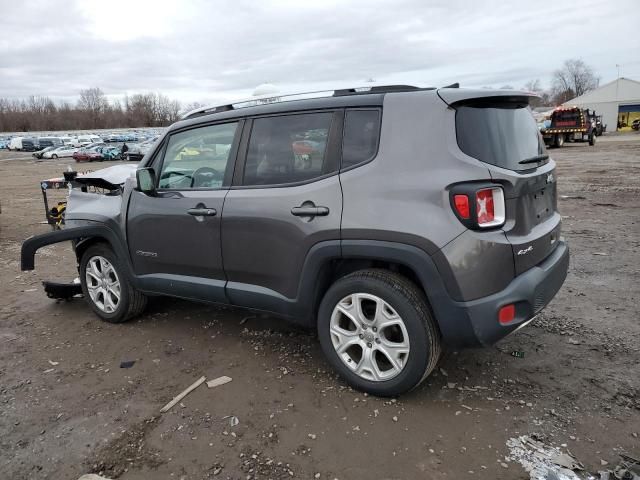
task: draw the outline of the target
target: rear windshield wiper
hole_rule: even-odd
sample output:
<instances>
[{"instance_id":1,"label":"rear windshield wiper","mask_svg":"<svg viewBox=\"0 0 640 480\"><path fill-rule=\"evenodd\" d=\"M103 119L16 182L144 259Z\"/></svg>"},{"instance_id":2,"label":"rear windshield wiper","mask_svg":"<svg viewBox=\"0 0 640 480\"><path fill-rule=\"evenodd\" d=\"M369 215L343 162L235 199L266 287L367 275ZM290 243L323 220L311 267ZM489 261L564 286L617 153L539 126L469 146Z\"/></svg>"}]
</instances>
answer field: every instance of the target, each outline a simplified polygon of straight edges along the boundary
<instances>
[{"instance_id":1,"label":"rear windshield wiper","mask_svg":"<svg viewBox=\"0 0 640 480\"><path fill-rule=\"evenodd\" d=\"M524 164L535 163L547 160L550 157L546 154L540 154L542 155L537 155L523 160L518 162L520 164Z\"/></svg>"}]
</instances>

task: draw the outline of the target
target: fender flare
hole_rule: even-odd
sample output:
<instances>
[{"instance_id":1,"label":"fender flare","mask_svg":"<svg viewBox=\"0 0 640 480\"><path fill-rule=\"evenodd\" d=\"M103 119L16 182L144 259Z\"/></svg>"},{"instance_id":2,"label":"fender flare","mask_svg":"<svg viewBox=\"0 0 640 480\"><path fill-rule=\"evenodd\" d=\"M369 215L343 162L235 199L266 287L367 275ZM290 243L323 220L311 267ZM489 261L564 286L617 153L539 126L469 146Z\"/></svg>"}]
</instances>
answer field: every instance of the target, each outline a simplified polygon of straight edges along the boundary
<instances>
[{"instance_id":1,"label":"fender flare","mask_svg":"<svg viewBox=\"0 0 640 480\"><path fill-rule=\"evenodd\" d=\"M33 236L24 241L21 248L21 271L35 270L35 255L38 250L45 246L66 241L90 238L97 238L104 239L113 249L115 254L122 259L126 259L124 263L127 265L127 274L133 281L134 277L132 272L128 253L118 235L110 228L104 225L94 225L85 225L74 227L70 227L55 231Z\"/></svg>"},{"instance_id":2,"label":"fender flare","mask_svg":"<svg viewBox=\"0 0 640 480\"><path fill-rule=\"evenodd\" d=\"M323 242L311 249L303 267L299 291L297 300L303 311L312 308L314 286L323 266L329 261L335 259L348 260L352 259L375 260L400 264L412 270L418 279L421 287L425 293L444 341L450 345L458 345L477 346L478 342L470 320L462 305L452 299L445 285L443 278L431 256L421 248L403 243L379 240L341 240L341 250L339 254L333 248L322 248Z\"/></svg>"}]
</instances>

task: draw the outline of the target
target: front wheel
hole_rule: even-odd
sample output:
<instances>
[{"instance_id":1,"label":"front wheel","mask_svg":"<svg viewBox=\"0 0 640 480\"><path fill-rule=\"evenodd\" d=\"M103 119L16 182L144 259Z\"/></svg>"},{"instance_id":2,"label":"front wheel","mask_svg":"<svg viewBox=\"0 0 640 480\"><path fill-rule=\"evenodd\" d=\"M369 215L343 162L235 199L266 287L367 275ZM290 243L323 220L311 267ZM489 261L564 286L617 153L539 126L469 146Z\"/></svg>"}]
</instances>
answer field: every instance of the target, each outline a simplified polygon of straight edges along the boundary
<instances>
[{"instance_id":1,"label":"front wheel","mask_svg":"<svg viewBox=\"0 0 640 480\"><path fill-rule=\"evenodd\" d=\"M340 279L331 286L321 302L318 314L318 333L322 348L330 364L354 388L379 396L394 396L412 389L421 383L435 367L440 356L441 346L440 336L423 292L405 277L386 270L371 269L356 272Z\"/></svg>"},{"instance_id":2,"label":"front wheel","mask_svg":"<svg viewBox=\"0 0 640 480\"><path fill-rule=\"evenodd\" d=\"M56 154L52 154L52 157L50 158L54 159L58 159L58 155Z\"/></svg>"},{"instance_id":3,"label":"front wheel","mask_svg":"<svg viewBox=\"0 0 640 480\"><path fill-rule=\"evenodd\" d=\"M147 298L130 284L125 273L125 267L115 255L108 245L100 243L89 247L83 255L80 264L80 278L83 293L94 313L103 320L112 323L121 323L141 314L146 306Z\"/></svg>"},{"instance_id":4,"label":"front wheel","mask_svg":"<svg viewBox=\"0 0 640 480\"><path fill-rule=\"evenodd\" d=\"M595 133L596 132L592 133L591 134L589 137L589 144L590 146L594 146L596 142L596 137Z\"/></svg>"},{"instance_id":5,"label":"front wheel","mask_svg":"<svg viewBox=\"0 0 640 480\"><path fill-rule=\"evenodd\" d=\"M558 134L555 136L554 143L555 147L560 148L564 145L564 134Z\"/></svg>"}]
</instances>

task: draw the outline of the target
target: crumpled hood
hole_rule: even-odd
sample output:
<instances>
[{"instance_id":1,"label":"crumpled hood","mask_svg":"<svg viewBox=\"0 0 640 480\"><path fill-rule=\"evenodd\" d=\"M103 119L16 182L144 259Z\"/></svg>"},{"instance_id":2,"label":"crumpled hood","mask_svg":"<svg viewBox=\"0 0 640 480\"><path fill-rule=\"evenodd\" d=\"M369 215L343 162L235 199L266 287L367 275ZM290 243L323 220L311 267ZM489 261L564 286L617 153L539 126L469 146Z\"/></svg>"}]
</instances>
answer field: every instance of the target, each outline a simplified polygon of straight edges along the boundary
<instances>
[{"instance_id":1,"label":"crumpled hood","mask_svg":"<svg viewBox=\"0 0 640 480\"><path fill-rule=\"evenodd\" d=\"M138 164L123 164L102 169L82 175L78 175L75 180L77 183L88 186L93 186L110 190L115 190L120 188L128 178L135 177L135 172L138 168Z\"/></svg>"}]
</instances>

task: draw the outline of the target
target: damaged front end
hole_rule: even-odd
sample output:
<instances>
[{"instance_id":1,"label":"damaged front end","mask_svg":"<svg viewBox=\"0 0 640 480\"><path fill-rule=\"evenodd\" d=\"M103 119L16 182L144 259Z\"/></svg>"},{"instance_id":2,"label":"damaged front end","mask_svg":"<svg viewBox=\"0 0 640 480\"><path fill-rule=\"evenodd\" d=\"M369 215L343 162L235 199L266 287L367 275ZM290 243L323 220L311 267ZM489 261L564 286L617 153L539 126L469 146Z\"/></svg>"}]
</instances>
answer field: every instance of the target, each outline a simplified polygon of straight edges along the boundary
<instances>
[{"instance_id":1,"label":"damaged front end","mask_svg":"<svg viewBox=\"0 0 640 480\"><path fill-rule=\"evenodd\" d=\"M135 175L137 165L126 164L111 167L79 175L74 172L65 172L65 178L43 181L41 185L47 182L60 182L70 190L64 209L64 219L53 224L54 231L25 239L21 252L21 270L31 270L35 268L35 255L38 250L45 246L66 241L71 241L79 262L82 252L91 244L97 242L107 242L117 251L122 253L125 228L123 210L130 193L136 182ZM67 299L82 293L80 281L76 279L71 283L44 282L45 291L50 298Z\"/></svg>"}]
</instances>

